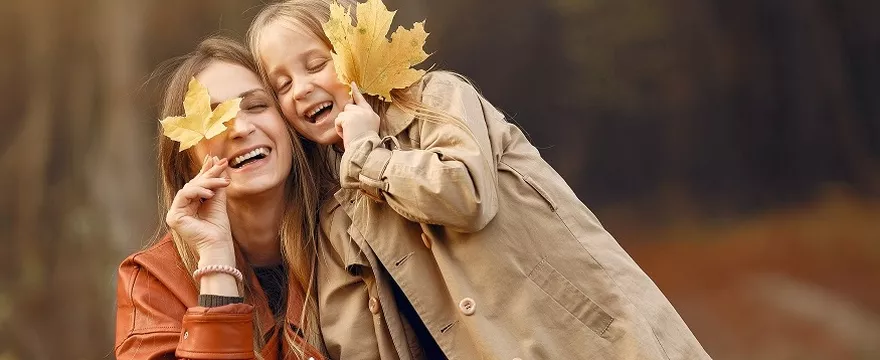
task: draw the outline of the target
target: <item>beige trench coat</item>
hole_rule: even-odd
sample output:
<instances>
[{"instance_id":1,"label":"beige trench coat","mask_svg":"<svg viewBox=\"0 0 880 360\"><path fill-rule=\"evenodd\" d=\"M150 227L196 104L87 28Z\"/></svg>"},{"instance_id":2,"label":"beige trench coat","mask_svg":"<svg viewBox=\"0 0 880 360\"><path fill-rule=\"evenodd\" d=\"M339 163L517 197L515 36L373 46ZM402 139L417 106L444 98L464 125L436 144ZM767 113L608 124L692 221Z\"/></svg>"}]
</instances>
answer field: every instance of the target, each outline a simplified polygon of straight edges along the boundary
<instances>
[{"instance_id":1,"label":"beige trench coat","mask_svg":"<svg viewBox=\"0 0 880 360\"><path fill-rule=\"evenodd\" d=\"M392 106L384 118L379 134L373 132L352 141L340 162L342 188L322 211L322 241L319 254L318 285L320 324L330 356L335 359L418 359L421 354L410 327L397 311L388 277L397 282L448 359L710 359L665 296L605 229L556 172L543 159L519 129L476 92L472 86L449 73L432 73L411 91L419 91L424 102L465 121L470 131L452 124L416 120Z\"/></svg>"}]
</instances>

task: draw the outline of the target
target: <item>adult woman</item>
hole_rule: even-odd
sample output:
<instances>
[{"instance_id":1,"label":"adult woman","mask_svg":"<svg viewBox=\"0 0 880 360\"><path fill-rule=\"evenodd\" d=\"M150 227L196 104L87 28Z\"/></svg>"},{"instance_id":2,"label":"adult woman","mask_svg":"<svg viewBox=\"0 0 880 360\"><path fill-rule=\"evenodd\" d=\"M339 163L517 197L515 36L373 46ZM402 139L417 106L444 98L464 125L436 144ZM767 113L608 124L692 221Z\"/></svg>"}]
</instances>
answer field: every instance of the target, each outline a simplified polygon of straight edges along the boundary
<instances>
[{"instance_id":1,"label":"adult woman","mask_svg":"<svg viewBox=\"0 0 880 360\"><path fill-rule=\"evenodd\" d=\"M158 359L175 358L198 359L284 359L321 357L312 344L320 344L314 324L316 311L310 290L313 273L316 192L301 145L277 110L272 94L261 85L253 59L242 46L228 39L211 38L202 42L194 52L183 57L168 81L161 110L161 116L183 115L186 86L193 78L207 88L213 104L239 97L241 110L229 123L226 131L183 151L170 139L160 135L159 166L167 225L152 246L127 258L120 266L118 279L116 353L117 359Z\"/></svg>"}]
</instances>

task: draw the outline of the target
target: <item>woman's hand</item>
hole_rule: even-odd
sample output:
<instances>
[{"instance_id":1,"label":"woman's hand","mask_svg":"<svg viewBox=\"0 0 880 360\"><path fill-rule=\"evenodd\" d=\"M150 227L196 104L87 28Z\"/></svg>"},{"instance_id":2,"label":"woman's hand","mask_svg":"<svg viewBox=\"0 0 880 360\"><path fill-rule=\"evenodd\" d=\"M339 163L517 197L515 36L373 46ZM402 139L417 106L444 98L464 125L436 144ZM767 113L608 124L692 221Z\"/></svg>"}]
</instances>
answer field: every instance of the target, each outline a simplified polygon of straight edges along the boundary
<instances>
[{"instance_id":1,"label":"woman's hand","mask_svg":"<svg viewBox=\"0 0 880 360\"><path fill-rule=\"evenodd\" d=\"M224 176L228 165L228 160L209 157L205 161L199 173L182 188L176 195L166 216L166 222L174 232L198 251L203 259L206 255L216 256L223 259L217 263L226 263L231 260L234 266L234 250L230 224L227 212L226 201L226 187L230 184L230 180Z\"/></svg>"},{"instance_id":2,"label":"woman's hand","mask_svg":"<svg viewBox=\"0 0 880 360\"><path fill-rule=\"evenodd\" d=\"M337 132L343 140L344 147L347 149L350 141L359 137L365 133L371 131L378 132L380 122L380 118L364 98L356 84L352 81L351 85L353 104L347 104L335 120L335 127Z\"/></svg>"}]
</instances>

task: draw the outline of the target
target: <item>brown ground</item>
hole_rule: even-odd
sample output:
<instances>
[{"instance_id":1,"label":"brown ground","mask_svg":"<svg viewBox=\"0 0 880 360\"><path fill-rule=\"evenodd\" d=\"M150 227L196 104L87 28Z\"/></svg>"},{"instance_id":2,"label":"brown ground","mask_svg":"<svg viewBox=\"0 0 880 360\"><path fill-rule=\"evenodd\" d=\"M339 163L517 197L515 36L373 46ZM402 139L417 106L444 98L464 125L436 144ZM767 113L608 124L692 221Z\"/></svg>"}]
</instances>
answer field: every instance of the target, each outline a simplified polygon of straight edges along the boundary
<instances>
[{"instance_id":1,"label":"brown ground","mask_svg":"<svg viewBox=\"0 0 880 360\"><path fill-rule=\"evenodd\" d=\"M617 237L626 239L653 238L661 241L626 246L627 250L664 291L714 359L797 360L826 359L880 359L880 217L880 204L867 202L850 196L831 194L813 203L716 226L679 226L658 230L616 231Z\"/></svg>"}]
</instances>

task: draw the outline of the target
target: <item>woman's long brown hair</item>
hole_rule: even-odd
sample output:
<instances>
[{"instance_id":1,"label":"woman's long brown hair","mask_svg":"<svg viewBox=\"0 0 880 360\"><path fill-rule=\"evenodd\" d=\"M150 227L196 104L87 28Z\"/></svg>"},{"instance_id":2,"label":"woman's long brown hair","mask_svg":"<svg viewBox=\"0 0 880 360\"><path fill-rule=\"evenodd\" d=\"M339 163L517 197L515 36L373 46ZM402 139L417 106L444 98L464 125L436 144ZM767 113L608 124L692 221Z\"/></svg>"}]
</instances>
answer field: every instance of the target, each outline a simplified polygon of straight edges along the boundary
<instances>
[{"instance_id":1,"label":"woman's long brown hair","mask_svg":"<svg viewBox=\"0 0 880 360\"><path fill-rule=\"evenodd\" d=\"M288 124L293 153L291 170L285 185L285 209L279 234L283 261L288 273L288 291L296 291L303 295L303 315L300 322L300 329L308 342L320 349L317 326L317 310L312 289L314 285L316 250L317 210L320 202L318 188L310 169L310 164L301 140ZM192 53L167 61L153 76L165 76L160 112L160 118L184 115L183 102L189 81L213 62L218 61L239 65L259 74L257 66L247 49L237 41L217 36L203 40ZM160 213L164 219L177 192L198 172L199 164L189 151L179 152L177 143L162 135L160 126L157 141L159 147L158 164L161 181ZM196 269L198 259L194 249L175 235L174 243L189 274ZM252 301L254 285L249 281L252 270L248 264L239 264L246 276L240 290L248 301ZM254 311L254 332L255 358L261 358L259 351L266 343L260 331L260 319ZM285 331L285 340L298 357L305 358L301 340ZM162 221L155 241L160 241L165 234L173 233ZM276 320L280 326L285 320L286 316L279 316Z\"/></svg>"}]
</instances>

